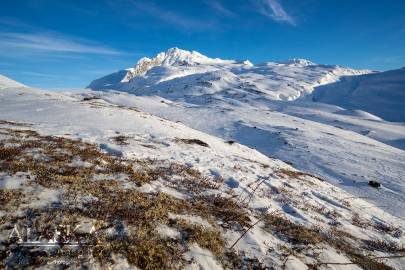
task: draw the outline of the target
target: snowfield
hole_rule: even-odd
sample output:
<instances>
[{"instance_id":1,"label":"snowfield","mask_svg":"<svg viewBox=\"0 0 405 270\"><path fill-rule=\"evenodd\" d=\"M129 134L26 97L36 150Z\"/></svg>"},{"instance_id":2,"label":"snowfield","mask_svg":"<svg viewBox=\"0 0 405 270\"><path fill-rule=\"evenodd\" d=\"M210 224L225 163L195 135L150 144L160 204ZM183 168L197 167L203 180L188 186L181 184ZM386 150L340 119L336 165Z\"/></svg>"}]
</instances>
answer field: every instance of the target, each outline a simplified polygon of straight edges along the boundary
<instances>
[{"instance_id":1,"label":"snowfield","mask_svg":"<svg viewBox=\"0 0 405 270\"><path fill-rule=\"evenodd\" d=\"M81 265L150 268L183 267L193 269L249 268L306 269L313 267L320 269L352 269L404 269L403 253L405 222L380 208L321 179L298 171L286 163L269 157L241 144L226 141L130 107L118 106L93 97L72 96L25 88L7 88L0 91L1 167L0 183L2 197L0 234L2 243L3 265L15 267L22 263L32 267L53 263L66 257L41 253L39 248L17 247L10 248L9 236L15 221L21 225L46 219L56 222L69 216L81 224L96 222L97 235L112 234L108 243L115 243L107 248L103 239L92 251L93 256L80 261ZM103 256L95 255L101 244ZM145 239L139 228L148 232ZM42 174L45 169L52 177ZM59 165L52 169L57 159Z\"/></svg>"},{"instance_id":2,"label":"snowfield","mask_svg":"<svg viewBox=\"0 0 405 270\"><path fill-rule=\"evenodd\" d=\"M313 95L313 100L320 102L337 105L349 109L357 109L369 112L388 121L401 122L405 122L405 91L404 87L405 83L405 68L401 69L355 77L348 77L344 78L338 83L327 85L323 87L319 87Z\"/></svg>"}]
</instances>

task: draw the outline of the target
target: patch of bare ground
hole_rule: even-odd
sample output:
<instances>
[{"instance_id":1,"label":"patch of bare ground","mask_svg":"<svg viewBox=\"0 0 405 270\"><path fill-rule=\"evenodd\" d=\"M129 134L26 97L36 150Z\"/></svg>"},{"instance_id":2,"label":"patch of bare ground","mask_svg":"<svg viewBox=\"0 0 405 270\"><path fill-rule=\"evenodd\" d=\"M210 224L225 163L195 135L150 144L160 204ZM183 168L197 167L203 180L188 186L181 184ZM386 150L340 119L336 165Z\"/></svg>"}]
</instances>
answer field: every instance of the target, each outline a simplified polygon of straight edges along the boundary
<instances>
[{"instance_id":1,"label":"patch of bare ground","mask_svg":"<svg viewBox=\"0 0 405 270\"><path fill-rule=\"evenodd\" d=\"M246 158L242 158L242 159L252 163L255 163L259 165L263 168L266 169L270 167L270 165L268 164L263 163L252 159Z\"/></svg>"},{"instance_id":2,"label":"patch of bare ground","mask_svg":"<svg viewBox=\"0 0 405 270\"><path fill-rule=\"evenodd\" d=\"M321 242L322 238L320 237L320 233L315 229L309 229L304 226L296 224L285 218L279 215L267 215L264 220L264 229L271 232L280 238L293 245L299 244L306 245L310 244L315 245Z\"/></svg>"},{"instance_id":3,"label":"patch of bare ground","mask_svg":"<svg viewBox=\"0 0 405 270\"><path fill-rule=\"evenodd\" d=\"M26 126L31 126L31 124L19 122L12 121L0 120L0 125L4 125L19 126L19 127Z\"/></svg>"},{"instance_id":4,"label":"patch of bare ground","mask_svg":"<svg viewBox=\"0 0 405 270\"><path fill-rule=\"evenodd\" d=\"M405 254L405 247L403 246L398 245L397 243L379 240L363 240L365 249L372 251L379 251L387 253L400 253Z\"/></svg>"},{"instance_id":5,"label":"patch of bare ground","mask_svg":"<svg viewBox=\"0 0 405 270\"><path fill-rule=\"evenodd\" d=\"M205 147L209 147L210 146L206 143L198 139L188 139L176 138L175 141L176 142L187 144L193 145L191 144L193 144Z\"/></svg>"},{"instance_id":6,"label":"patch of bare ground","mask_svg":"<svg viewBox=\"0 0 405 270\"><path fill-rule=\"evenodd\" d=\"M3 211L9 211L17 208L21 201L21 197L23 196L22 192L19 190L6 190L0 189L0 210Z\"/></svg>"},{"instance_id":7,"label":"patch of bare ground","mask_svg":"<svg viewBox=\"0 0 405 270\"><path fill-rule=\"evenodd\" d=\"M130 137L122 135L119 135L114 137L113 136L112 140L115 144L120 145L129 145L128 139L129 141Z\"/></svg>"},{"instance_id":8,"label":"patch of bare ground","mask_svg":"<svg viewBox=\"0 0 405 270\"><path fill-rule=\"evenodd\" d=\"M162 162L154 161L154 173L156 178L164 179L164 184L169 187L173 188L184 193L194 195L199 195L207 191L218 190L220 186L225 180L219 176L213 177L208 177L204 176L201 172L191 167L187 166L183 164L173 162L169 164Z\"/></svg>"},{"instance_id":9,"label":"patch of bare ground","mask_svg":"<svg viewBox=\"0 0 405 270\"><path fill-rule=\"evenodd\" d=\"M323 182L324 181L322 178L306 173L299 171L283 168L275 172L275 174L281 177L286 177L294 179L302 180L306 180L309 181L308 178L308 177L317 179Z\"/></svg>"},{"instance_id":10,"label":"patch of bare ground","mask_svg":"<svg viewBox=\"0 0 405 270\"><path fill-rule=\"evenodd\" d=\"M394 226L390 224L385 224L387 223L379 221L377 222L373 222L371 225L374 229L380 232L388 234L392 236L393 237L398 238L402 236L403 235L403 231L398 227Z\"/></svg>"}]
</instances>

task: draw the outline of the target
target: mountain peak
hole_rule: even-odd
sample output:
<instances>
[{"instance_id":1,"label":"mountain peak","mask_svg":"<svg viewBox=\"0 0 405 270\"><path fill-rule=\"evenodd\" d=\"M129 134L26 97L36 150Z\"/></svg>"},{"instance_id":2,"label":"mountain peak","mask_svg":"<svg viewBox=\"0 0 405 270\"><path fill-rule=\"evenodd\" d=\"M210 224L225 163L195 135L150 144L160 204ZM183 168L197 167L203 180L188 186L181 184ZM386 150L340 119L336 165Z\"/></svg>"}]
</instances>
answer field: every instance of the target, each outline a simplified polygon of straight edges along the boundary
<instances>
[{"instance_id":1,"label":"mountain peak","mask_svg":"<svg viewBox=\"0 0 405 270\"><path fill-rule=\"evenodd\" d=\"M129 69L127 74L121 82L127 82L136 76L140 75L144 75L147 71L154 67L159 66L185 66L205 64L216 64L220 63L229 62L229 61L218 59L220 58L210 58L196 51L189 51L173 47L164 52L160 52L153 58L144 57L140 59L134 67Z\"/></svg>"},{"instance_id":2,"label":"mountain peak","mask_svg":"<svg viewBox=\"0 0 405 270\"><path fill-rule=\"evenodd\" d=\"M195 53L199 54L198 52L185 50L181 49L177 47L173 47L168 49L167 48L166 52L161 52L163 53L167 56L182 56L189 55L193 53Z\"/></svg>"},{"instance_id":3,"label":"mountain peak","mask_svg":"<svg viewBox=\"0 0 405 270\"><path fill-rule=\"evenodd\" d=\"M210 58L199 53L200 52L183 50L176 47L174 47L169 49L165 52L160 53L154 58L158 58L162 59L162 65L184 65L197 64L209 62Z\"/></svg>"}]
</instances>

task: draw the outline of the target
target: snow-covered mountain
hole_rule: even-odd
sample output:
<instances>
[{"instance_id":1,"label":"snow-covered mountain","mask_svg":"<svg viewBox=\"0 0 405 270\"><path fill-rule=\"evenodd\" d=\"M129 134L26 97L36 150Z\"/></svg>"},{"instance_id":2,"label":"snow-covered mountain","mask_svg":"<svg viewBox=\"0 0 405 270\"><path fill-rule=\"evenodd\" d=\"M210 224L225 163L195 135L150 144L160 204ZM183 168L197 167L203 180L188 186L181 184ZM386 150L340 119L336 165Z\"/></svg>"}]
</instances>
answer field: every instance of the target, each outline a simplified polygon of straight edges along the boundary
<instances>
[{"instance_id":1,"label":"snow-covered mountain","mask_svg":"<svg viewBox=\"0 0 405 270\"><path fill-rule=\"evenodd\" d=\"M205 65L226 64L233 63L233 61L226 61L219 59L212 59L201 54L195 51L190 52L176 48L172 48L167 51L159 53L157 56L151 59L146 57L141 58L133 68L129 69L127 73L122 82L128 82L136 76L143 75L148 71L154 67L161 66L184 66L201 65Z\"/></svg>"},{"instance_id":2,"label":"snow-covered mountain","mask_svg":"<svg viewBox=\"0 0 405 270\"><path fill-rule=\"evenodd\" d=\"M90 88L96 90L114 89L120 91L92 91L80 94L84 96L95 96L113 104L137 108L174 121L179 121L191 127L222 138L239 142L257 150L266 155L290 162L303 171L319 176L351 193L355 196L365 196L377 205L384 205L386 211L405 218L405 126L401 123L388 122L377 116L359 109L346 108L313 101L311 93L320 86L330 84L340 80L357 80L358 75L372 73L358 78L378 76L383 73L365 71L330 65L319 65L303 59L296 59L280 62L270 62L254 65L247 61L212 60L206 61L189 60L188 64L160 61L158 65L152 67L128 81L124 80L126 75L114 76L115 82L109 82L105 77L90 84ZM378 181L384 186L379 189L370 189L367 184L370 181ZM189 52L176 49L160 55L167 57L172 51L179 51L180 55L193 55ZM395 100L397 92L388 90L387 98Z\"/></svg>"},{"instance_id":3,"label":"snow-covered mountain","mask_svg":"<svg viewBox=\"0 0 405 270\"><path fill-rule=\"evenodd\" d=\"M362 75L363 76L346 77L337 83L325 85L317 89L313 94L313 100L319 102L327 103L337 105L349 109L358 109L369 112L382 118L389 121L405 122L405 68L388 71L379 73Z\"/></svg>"},{"instance_id":4,"label":"snow-covered mountain","mask_svg":"<svg viewBox=\"0 0 405 270\"><path fill-rule=\"evenodd\" d=\"M141 95L159 94L160 96L199 95L209 95L219 91L233 90L231 94L245 95L249 93L253 93L267 99L278 100L294 100L313 91L316 86L337 81L342 76L357 75L371 72L367 70L358 70L337 66L316 64L304 59L295 59L279 62L270 62L254 65L249 61L222 60L209 58L197 52L190 52L176 48L172 48L165 52L160 53L153 59L143 58L132 68L126 70L125 74L121 71L94 81L87 87L94 90L115 89Z\"/></svg>"},{"instance_id":5,"label":"snow-covered mountain","mask_svg":"<svg viewBox=\"0 0 405 270\"><path fill-rule=\"evenodd\" d=\"M12 269L48 268L62 263L63 267L101 269L273 269L303 270L308 269L404 269L405 221L386 212L382 205L369 203L363 197L375 189L362 184L363 196L354 196L341 188L236 142L221 139L172 121L142 111L132 106L137 102L146 108L153 108L178 115L184 114L198 124L232 133L238 141L257 144L259 150L275 148L282 150L282 145L308 163L318 163L312 154L301 150L300 143L313 141L306 149L325 148L324 159L331 162L330 154L343 157L343 147L354 154L346 163L354 164L364 158L386 159L392 163L395 152L398 165L401 161L401 152L351 132L278 112L257 103L247 104L210 103L200 107L190 103L170 101L159 97L137 97L129 94L93 92L63 94L24 88L11 87L0 89L0 265ZM72 232L61 235L51 231L69 225L76 229ZM382 160L378 164L382 175L394 167ZM355 123L370 123L360 117L350 123L338 122L345 128ZM363 173L360 168L353 166L346 174ZM331 113L316 114L326 122ZM30 239L23 238L26 228L30 228ZM278 110L290 110L291 115L298 110L293 107ZM338 113L342 120L351 120L343 113ZM69 243L77 237L81 244ZM127 102L126 106L113 104ZM227 122L238 117L239 121ZM358 185L347 181L346 185Z\"/></svg>"}]
</instances>

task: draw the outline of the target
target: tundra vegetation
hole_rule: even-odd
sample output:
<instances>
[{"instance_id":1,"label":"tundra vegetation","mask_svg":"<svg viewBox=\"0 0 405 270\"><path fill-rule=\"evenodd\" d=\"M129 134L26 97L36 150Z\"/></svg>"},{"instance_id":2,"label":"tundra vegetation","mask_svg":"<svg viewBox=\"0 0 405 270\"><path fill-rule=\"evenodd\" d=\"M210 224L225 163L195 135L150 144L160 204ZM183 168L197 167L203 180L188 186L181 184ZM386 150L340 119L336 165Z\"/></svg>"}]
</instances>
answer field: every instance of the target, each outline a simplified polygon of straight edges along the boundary
<instances>
[{"instance_id":1,"label":"tundra vegetation","mask_svg":"<svg viewBox=\"0 0 405 270\"><path fill-rule=\"evenodd\" d=\"M122 260L141 269L178 269L191 263L185 255L193 244L211 252L219 264L228 269L267 269L278 265L278 261L272 265L238 250L238 243L250 229L256 227L273 236L279 243L268 247L269 256L276 254L285 264L290 256L309 256L314 260L306 265L313 270L329 264L318 259L318 251L326 246L331 247L348 257L350 261L364 269L393 269L369 252L380 251L399 256L404 254L405 249L393 243L382 241L362 240L335 227L312 227L295 223L279 211L262 213L250 207L250 197L239 197L231 191L225 193L217 191L224 181L221 177L206 176L198 170L182 164L160 160L127 158L105 153L96 145L79 140L58 136L46 136L30 129L29 124L1 121L6 127L0 128L0 172L20 179L22 185L0 189L0 231L1 235L0 266L12 268L27 267L34 268L58 261L73 266L82 266L90 264L112 265ZM16 228L32 228L30 234L46 243L55 238L55 226L61 232L52 248L33 246L21 244L21 237L9 237ZM363 221L359 216L353 215L353 226L375 226L376 230L395 235L402 234L400 229ZM162 179L167 187L187 195L183 198L158 191L145 192L142 188ZM283 169L274 174L302 182L309 175ZM37 195L45 193L55 194L56 198L44 206L39 203L43 199ZM203 141L177 139L178 143L195 144L209 148ZM118 145L127 145L128 137L118 136L113 139ZM85 224L91 224L91 229L86 231L79 229L66 232L68 226L83 228ZM230 242L226 236L230 232L240 234L239 238ZM287 187L278 189L288 202L289 191ZM162 227L174 232L173 236L165 234L160 231ZM300 206L307 211L311 207L304 202ZM326 213L338 219L340 214ZM252 187L252 197L259 185ZM78 245L73 248L70 241ZM312 181L322 181L314 177ZM197 219L205 222L192 222Z\"/></svg>"}]
</instances>

